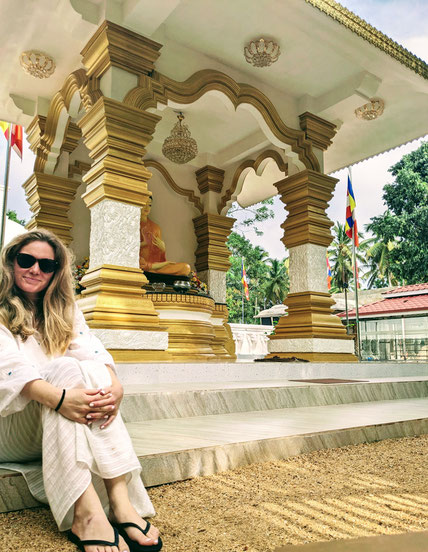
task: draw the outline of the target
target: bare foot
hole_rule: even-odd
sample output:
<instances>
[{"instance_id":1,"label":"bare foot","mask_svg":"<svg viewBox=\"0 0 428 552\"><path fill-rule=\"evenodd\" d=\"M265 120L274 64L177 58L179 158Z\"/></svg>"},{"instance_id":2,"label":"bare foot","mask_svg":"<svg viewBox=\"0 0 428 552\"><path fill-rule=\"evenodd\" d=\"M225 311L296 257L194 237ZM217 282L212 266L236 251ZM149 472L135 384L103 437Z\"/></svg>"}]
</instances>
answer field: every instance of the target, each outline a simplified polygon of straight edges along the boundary
<instances>
[{"instance_id":1,"label":"bare foot","mask_svg":"<svg viewBox=\"0 0 428 552\"><path fill-rule=\"evenodd\" d=\"M109 517L112 522L121 523L135 523L144 530L147 526L147 522L141 518L131 504L129 503L126 505L122 505L115 509L111 508ZM130 539L144 546L150 546L158 544L159 530L151 524L147 537L137 529L131 527L125 529Z\"/></svg>"},{"instance_id":2,"label":"bare foot","mask_svg":"<svg viewBox=\"0 0 428 552\"><path fill-rule=\"evenodd\" d=\"M110 542L114 542L114 530L104 513L99 513L83 518L75 517L72 528L72 532L82 540L104 540ZM119 537L119 547L114 546L96 545L85 545L85 552L129 552L129 548L121 537Z\"/></svg>"}]
</instances>

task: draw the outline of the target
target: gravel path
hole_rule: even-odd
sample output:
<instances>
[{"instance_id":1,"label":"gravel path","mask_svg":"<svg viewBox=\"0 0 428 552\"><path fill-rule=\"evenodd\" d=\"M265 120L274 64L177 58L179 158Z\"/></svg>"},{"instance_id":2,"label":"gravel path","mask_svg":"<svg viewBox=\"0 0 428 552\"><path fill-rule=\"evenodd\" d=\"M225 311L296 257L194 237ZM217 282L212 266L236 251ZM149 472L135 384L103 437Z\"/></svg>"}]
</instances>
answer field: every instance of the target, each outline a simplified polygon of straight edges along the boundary
<instances>
[{"instance_id":1,"label":"gravel path","mask_svg":"<svg viewBox=\"0 0 428 552\"><path fill-rule=\"evenodd\" d=\"M428 529L428 435L315 452L277 462L260 463L220 474L153 488L149 492L158 513L154 521L161 531L165 545L164 552L270 552L282 545L424 530ZM47 508L0 514L0 551L5 552L74 552L78 550L58 531Z\"/></svg>"}]
</instances>

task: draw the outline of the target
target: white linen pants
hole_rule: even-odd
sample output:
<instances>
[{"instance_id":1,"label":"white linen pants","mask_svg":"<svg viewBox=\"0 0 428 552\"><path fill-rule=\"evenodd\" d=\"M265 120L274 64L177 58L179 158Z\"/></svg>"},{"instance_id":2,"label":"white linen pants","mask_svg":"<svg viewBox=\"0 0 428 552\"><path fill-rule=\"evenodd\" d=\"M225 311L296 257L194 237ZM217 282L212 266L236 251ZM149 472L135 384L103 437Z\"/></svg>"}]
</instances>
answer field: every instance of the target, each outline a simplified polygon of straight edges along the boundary
<instances>
[{"instance_id":1,"label":"white linen pants","mask_svg":"<svg viewBox=\"0 0 428 552\"><path fill-rule=\"evenodd\" d=\"M92 481L99 495L104 508L108 513L108 498L102 479L109 479L127 474L128 488L131 502L142 517L152 517L155 512L140 477L141 467L133 449L131 441L120 414L106 429L100 430L101 422L95 422L90 426L71 421L51 409L32 400L24 410L5 417L0 417L0 467L21 472L25 477L32 495L41 502L48 502L60 531L69 529L72 525L75 503ZM43 369L43 379L60 388L100 388L111 385L110 373L104 364L96 361L78 361L69 357L62 357L49 362Z\"/></svg>"}]
</instances>

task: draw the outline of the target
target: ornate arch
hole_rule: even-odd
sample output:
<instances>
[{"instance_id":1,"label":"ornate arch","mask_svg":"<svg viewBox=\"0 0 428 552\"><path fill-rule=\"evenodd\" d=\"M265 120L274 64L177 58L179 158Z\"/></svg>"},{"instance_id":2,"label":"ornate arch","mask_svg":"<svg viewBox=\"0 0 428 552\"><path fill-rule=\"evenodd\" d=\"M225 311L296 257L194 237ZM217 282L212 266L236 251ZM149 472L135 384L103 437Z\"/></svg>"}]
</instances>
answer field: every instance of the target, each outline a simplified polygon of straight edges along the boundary
<instances>
[{"instance_id":1,"label":"ornate arch","mask_svg":"<svg viewBox=\"0 0 428 552\"><path fill-rule=\"evenodd\" d=\"M230 186L222 197L218 210L220 214L227 207L234 201L239 193L246 175L251 168L260 176L262 173L269 159L273 159L276 163L279 169L288 175L288 164L284 161L279 152L269 149L261 153L255 160L249 159L246 160L236 169ZM238 187L240 183L240 188L236 191Z\"/></svg>"},{"instance_id":2,"label":"ornate arch","mask_svg":"<svg viewBox=\"0 0 428 552\"><path fill-rule=\"evenodd\" d=\"M166 181L171 188L178 194L186 197L199 210L202 215L203 213L203 206L199 197L194 194L193 190L182 188L177 184L167 169L159 162L155 160L148 159L144 159L144 163L145 167L150 168L154 168L159 171Z\"/></svg>"},{"instance_id":3,"label":"ornate arch","mask_svg":"<svg viewBox=\"0 0 428 552\"><path fill-rule=\"evenodd\" d=\"M151 77L144 75L140 78L139 86L128 92L124 99L125 104L145 110L152 108L157 108L159 102L166 105L169 101L182 105L191 104L207 93L212 92L221 93L231 102L235 109L241 105L248 106L255 116L260 115L260 123L267 135L281 147L288 144L307 170L308 169L320 171L319 163L312 149L311 142L306 139L303 131L293 129L285 125L271 101L258 89L248 84L238 83L227 75L219 71L206 69L195 73L185 81L179 82L154 71Z\"/></svg>"},{"instance_id":4,"label":"ornate arch","mask_svg":"<svg viewBox=\"0 0 428 552\"><path fill-rule=\"evenodd\" d=\"M36 154L36 158L34 170L38 172L53 172L59 153L64 142L69 128L70 119L77 115L83 105L84 109L88 111L98 98L102 95L101 91L93 88L93 84L88 78L85 69L78 69L70 74L65 81L61 89L52 97L43 130L40 134L39 140L32 144Z\"/></svg>"}]
</instances>

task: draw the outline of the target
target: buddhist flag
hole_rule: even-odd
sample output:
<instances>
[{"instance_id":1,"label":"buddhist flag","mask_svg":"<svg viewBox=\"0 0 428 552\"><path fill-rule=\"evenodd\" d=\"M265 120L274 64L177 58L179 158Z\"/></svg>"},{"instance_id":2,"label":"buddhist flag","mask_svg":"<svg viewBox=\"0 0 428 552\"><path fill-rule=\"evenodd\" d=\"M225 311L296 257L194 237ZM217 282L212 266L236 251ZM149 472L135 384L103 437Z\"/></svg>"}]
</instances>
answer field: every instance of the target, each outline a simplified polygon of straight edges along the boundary
<instances>
[{"instance_id":1,"label":"buddhist flag","mask_svg":"<svg viewBox=\"0 0 428 552\"><path fill-rule=\"evenodd\" d=\"M241 280L243 287L245 295L247 301L249 301L249 291L247 277L246 273L243 259L242 258L241 275L242 276Z\"/></svg>"},{"instance_id":2,"label":"buddhist flag","mask_svg":"<svg viewBox=\"0 0 428 552\"><path fill-rule=\"evenodd\" d=\"M347 235L350 239L354 238L355 247L359 246L358 234L356 218L356 203L351 181L350 175L348 174L347 196L346 213L345 231Z\"/></svg>"},{"instance_id":3,"label":"buddhist flag","mask_svg":"<svg viewBox=\"0 0 428 552\"><path fill-rule=\"evenodd\" d=\"M9 132L11 132L10 145L11 148L20 158L22 161L23 149L23 131L22 126L8 123L0 121L0 127L4 134L6 140L9 140Z\"/></svg>"},{"instance_id":4,"label":"buddhist flag","mask_svg":"<svg viewBox=\"0 0 428 552\"><path fill-rule=\"evenodd\" d=\"M331 289L331 285L332 277L331 269L328 256L328 254L326 251L327 274L327 283L328 289Z\"/></svg>"}]
</instances>

